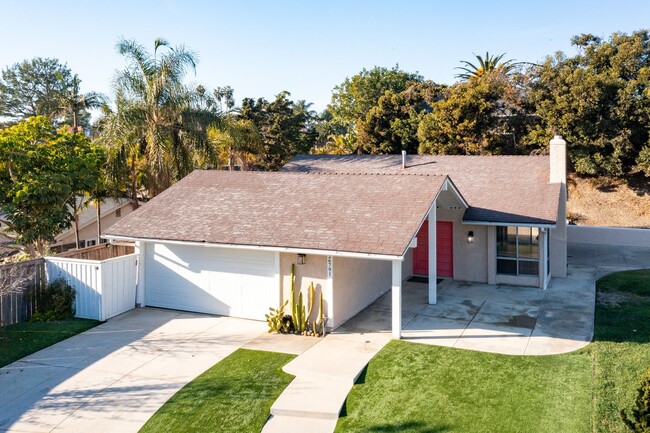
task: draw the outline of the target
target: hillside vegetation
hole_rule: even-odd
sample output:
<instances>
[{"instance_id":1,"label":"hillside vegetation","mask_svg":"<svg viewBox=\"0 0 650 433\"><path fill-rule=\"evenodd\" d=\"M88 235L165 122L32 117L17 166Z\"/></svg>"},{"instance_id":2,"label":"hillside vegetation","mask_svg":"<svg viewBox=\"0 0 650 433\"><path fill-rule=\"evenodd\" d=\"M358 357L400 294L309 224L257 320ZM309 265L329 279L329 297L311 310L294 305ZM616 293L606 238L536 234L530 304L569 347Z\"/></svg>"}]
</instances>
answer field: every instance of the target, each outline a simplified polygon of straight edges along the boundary
<instances>
[{"instance_id":1,"label":"hillside vegetation","mask_svg":"<svg viewBox=\"0 0 650 433\"><path fill-rule=\"evenodd\" d=\"M567 218L577 225L585 225L606 226L650 228L650 186L647 182L639 181L638 182L607 179L596 180L582 178L574 175L569 177L568 184Z\"/></svg>"}]
</instances>

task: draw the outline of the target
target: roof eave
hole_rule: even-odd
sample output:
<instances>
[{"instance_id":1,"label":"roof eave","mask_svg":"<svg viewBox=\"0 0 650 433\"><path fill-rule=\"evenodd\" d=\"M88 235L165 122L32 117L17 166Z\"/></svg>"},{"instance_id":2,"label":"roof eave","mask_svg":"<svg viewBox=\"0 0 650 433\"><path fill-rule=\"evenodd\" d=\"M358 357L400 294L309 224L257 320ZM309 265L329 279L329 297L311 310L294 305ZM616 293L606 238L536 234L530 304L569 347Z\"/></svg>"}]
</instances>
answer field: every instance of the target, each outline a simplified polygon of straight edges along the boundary
<instances>
[{"instance_id":1,"label":"roof eave","mask_svg":"<svg viewBox=\"0 0 650 433\"><path fill-rule=\"evenodd\" d=\"M522 223L512 221L508 222L502 221L484 221L468 220L462 219L462 224L477 225L500 226L508 226L531 227L552 228L556 228L557 224L549 222L536 222L532 223L528 222L526 223L520 222Z\"/></svg>"},{"instance_id":2,"label":"roof eave","mask_svg":"<svg viewBox=\"0 0 650 433\"><path fill-rule=\"evenodd\" d=\"M207 242L163 239L134 237L106 234L101 237L113 241L156 242L172 244L211 247L215 247L233 249L240 249L262 251L320 255L381 260L395 260L404 261L404 255L394 255L358 252L327 250L305 248L253 245Z\"/></svg>"}]
</instances>

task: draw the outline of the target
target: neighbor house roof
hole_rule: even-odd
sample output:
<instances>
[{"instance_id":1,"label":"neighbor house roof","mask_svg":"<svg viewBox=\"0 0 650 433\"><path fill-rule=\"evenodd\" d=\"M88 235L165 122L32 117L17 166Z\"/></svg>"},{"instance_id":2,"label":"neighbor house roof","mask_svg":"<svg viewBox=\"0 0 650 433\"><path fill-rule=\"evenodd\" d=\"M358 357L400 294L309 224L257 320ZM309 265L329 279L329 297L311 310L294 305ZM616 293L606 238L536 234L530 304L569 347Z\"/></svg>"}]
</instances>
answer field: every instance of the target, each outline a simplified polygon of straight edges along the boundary
<instances>
[{"instance_id":1,"label":"neighbor house roof","mask_svg":"<svg viewBox=\"0 0 650 433\"><path fill-rule=\"evenodd\" d=\"M398 173L448 175L453 181L469 204L463 218L463 222L552 225L556 223L560 193L560 184L549 184L549 156L431 156L407 155L407 169L401 170L401 155L299 155L281 169L285 172L335 173Z\"/></svg>"},{"instance_id":2,"label":"neighbor house roof","mask_svg":"<svg viewBox=\"0 0 650 433\"><path fill-rule=\"evenodd\" d=\"M447 176L423 174L403 175L380 174L376 175L344 175L255 172L195 171L107 230L105 234L108 238L200 242L210 244L237 245L359 253L389 256L403 256L441 189L451 183Z\"/></svg>"}]
</instances>

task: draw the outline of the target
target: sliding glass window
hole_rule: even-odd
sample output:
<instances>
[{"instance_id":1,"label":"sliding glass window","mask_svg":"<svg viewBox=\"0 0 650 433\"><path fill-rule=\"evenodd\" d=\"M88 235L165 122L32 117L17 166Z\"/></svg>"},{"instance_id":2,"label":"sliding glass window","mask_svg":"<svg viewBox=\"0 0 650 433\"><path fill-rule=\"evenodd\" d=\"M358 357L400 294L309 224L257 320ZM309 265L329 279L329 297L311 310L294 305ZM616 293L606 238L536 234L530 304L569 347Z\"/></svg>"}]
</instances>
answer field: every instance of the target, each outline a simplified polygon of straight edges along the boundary
<instances>
[{"instance_id":1,"label":"sliding glass window","mask_svg":"<svg viewBox=\"0 0 650 433\"><path fill-rule=\"evenodd\" d=\"M534 227L521 227L507 226L509 227L497 226L497 274L524 275L538 275L539 269L540 246L539 245L539 229Z\"/></svg>"}]
</instances>

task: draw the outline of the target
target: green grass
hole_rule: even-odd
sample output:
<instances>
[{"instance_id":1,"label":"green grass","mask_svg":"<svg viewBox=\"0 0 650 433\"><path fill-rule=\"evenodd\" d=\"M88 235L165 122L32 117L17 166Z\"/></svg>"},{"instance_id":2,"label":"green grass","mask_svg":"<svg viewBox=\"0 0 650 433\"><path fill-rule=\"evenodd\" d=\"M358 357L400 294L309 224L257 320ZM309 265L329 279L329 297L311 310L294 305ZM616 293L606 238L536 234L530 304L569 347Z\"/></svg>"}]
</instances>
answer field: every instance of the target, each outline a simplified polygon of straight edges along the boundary
<instances>
[{"instance_id":1,"label":"green grass","mask_svg":"<svg viewBox=\"0 0 650 433\"><path fill-rule=\"evenodd\" d=\"M0 368L8 364L44 348L94 327L101 323L93 320L79 319L70 319L61 321L43 322L30 323L28 322L0 327Z\"/></svg>"},{"instance_id":2,"label":"green grass","mask_svg":"<svg viewBox=\"0 0 650 433\"><path fill-rule=\"evenodd\" d=\"M483 353L397 341L391 342L373 359L347 398L346 411L338 421L337 432L561 432L626 432L619 414L620 409L632 407L642 376L650 365L650 303L637 300L615 306L597 305L594 342L582 350L562 355L524 357ZM596 283L599 291L625 290L638 295L643 293L641 286L647 282L650 270L627 272L609 276Z\"/></svg>"},{"instance_id":3,"label":"green grass","mask_svg":"<svg viewBox=\"0 0 650 433\"><path fill-rule=\"evenodd\" d=\"M650 269L642 269L631 271L619 272L607 275L599 280L599 290L606 292L615 292L613 291L625 292L641 296L650 296Z\"/></svg>"},{"instance_id":4,"label":"green grass","mask_svg":"<svg viewBox=\"0 0 650 433\"><path fill-rule=\"evenodd\" d=\"M259 432L268 418L272 404L294 377L283 372L281 368L296 356L278 353L239 349L185 386L163 405L145 425L140 432L230 432Z\"/></svg>"}]
</instances>

